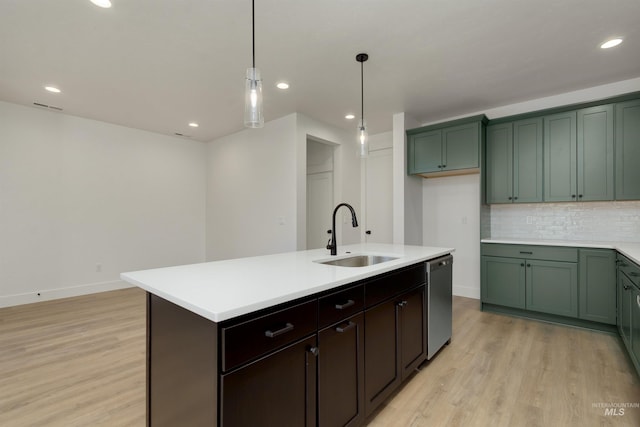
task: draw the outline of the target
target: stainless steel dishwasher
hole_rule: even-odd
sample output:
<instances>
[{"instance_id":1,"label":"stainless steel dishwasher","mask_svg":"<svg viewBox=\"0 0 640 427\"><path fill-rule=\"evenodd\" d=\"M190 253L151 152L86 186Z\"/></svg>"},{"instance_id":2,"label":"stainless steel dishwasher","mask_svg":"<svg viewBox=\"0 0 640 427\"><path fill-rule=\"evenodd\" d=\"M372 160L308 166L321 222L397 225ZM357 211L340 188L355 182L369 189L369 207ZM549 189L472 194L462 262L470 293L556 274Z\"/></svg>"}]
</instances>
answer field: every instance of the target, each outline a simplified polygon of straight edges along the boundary
<instances>
[{"instance_id":1,"label":"stainless steel dishwasher","mask_svg":"<svg viewBox=\"0 0 640 427\"><path fill-rule=\"evenodd\" d=\"M447 344L451 341L452 333L452 270L453 258L451 254L431 260L427 262L427 359L430 360L438 351L443 345Z\"/></svg>"}]
</instances>

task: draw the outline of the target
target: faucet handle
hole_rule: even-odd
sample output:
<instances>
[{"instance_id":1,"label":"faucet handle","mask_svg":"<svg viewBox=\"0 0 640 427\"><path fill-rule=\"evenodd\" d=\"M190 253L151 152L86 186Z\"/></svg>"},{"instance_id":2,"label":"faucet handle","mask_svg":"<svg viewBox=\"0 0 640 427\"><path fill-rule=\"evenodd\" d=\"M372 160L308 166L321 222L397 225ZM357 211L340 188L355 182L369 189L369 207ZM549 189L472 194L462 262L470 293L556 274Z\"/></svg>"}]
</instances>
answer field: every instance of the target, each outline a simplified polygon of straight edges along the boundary
<instances>
[{"instance_id":1,"label":"faucet handle","mask_svg":"<svg viewBox=\"0 0 640 427\"><path fill-rule=\"evenodd\" d=\"M332 248L332 239L330 238L327 243L326 249L331 250Z\"/></svg>"}]
</instances>

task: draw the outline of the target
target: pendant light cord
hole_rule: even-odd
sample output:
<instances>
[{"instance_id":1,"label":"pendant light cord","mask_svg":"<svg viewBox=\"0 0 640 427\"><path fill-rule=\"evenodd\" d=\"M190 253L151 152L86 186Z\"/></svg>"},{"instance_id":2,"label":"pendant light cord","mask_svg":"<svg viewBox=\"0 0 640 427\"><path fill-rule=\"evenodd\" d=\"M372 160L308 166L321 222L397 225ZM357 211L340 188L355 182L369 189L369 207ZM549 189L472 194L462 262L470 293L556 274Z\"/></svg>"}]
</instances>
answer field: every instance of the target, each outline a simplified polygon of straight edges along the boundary
<instances>
[{"instance_id":1,"label":"pendant light cord","mask_svg":"<svg viewBox=\"0 0 640 427\"><path fill-rule=\"evenodd\" d=\"M252 61L253 67L255 70L255 4L255 0L252 0Z\"/></svg>"},{"instance_id":2,"label":"pendant light cord","mask_svg":"<svg viewBox=\"0 0 640 427\"><path fill-rule=\"evenodd\" d=\"M361 115L362 125L364 128L364 102L363 97L364 99L363 79L363 62L361 62Z\"/></svg>"}]
</instances>

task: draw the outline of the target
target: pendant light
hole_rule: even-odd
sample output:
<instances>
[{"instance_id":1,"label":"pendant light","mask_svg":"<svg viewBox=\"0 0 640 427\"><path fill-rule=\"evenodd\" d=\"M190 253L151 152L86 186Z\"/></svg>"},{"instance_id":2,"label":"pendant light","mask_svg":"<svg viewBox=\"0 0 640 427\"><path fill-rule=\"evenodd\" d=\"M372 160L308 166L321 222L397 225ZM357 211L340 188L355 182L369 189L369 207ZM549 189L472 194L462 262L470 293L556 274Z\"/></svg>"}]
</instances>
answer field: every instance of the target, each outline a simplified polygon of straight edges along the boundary
<instances>
[{"instance_id":1,"label":"pendant light","mask_svg":"<svg viewBox=\"0 0 640 427\"><path fill-rule=\"evenodd\" d=\"M264 119L262 107L262 82L259 70L255 66L255 13L254 0L252 0L252 68L248 68L246 73L245 94L245 102L244 123L246 127L253 128L260 128L264 126Z\"/></svg>"},{"instance_id":2,"label":"pendant light","mask_svg":"<svg viewBox=\"0 0 640 427\"><path fill-rule=\"evenodd\" d=\"M358 152L359 157L364 158L368 157L369 151L369 147L368 134L365 120L364 119L364 96L363 73L363 63L368 60L368 54L364 53L359 53L361 54L356 55L356 61L360 62L361 66L361 118L358 124L357 134Z\"/></svg>"}]
</instances>

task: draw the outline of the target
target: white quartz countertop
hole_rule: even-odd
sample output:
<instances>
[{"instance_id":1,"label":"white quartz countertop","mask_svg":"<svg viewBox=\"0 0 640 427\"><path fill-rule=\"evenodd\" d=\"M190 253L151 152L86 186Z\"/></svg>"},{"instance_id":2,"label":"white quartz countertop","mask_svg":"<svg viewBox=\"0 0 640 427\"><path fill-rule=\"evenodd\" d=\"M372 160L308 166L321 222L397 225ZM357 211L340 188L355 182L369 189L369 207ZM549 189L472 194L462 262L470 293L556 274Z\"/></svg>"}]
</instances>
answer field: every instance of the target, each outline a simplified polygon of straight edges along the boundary
<instances>
[{"instance_id":1,"label":"white quartz countertop","mask_svg":"<svg viewBox=\"0 0 640 427\"><path fill-rule=\"evenodd\" d=\"M332 257L326 249L319 249L185 265L123 273L119 276L124 280L158 296L215 322L219 322L258 310L297 299L406 266L438 257L453 252L453 248L382 244L357 244L338 247L338 255ZM343 267L320 264L314 261L342 258L358 254L387 255L398 259L366 267Z\"/></svg>"},{"instance_id":2,"label":"white quartz countertop","mask_svg":"<svg viewBox=\"0 0 640 427\"><path fill-rule=\"evenodd\" d=\"M640 243L628 242L613 242L591 241L577 241L555 240L521 239L495 239L491 238L481 240L482 243L491 243L514 244L533 245L556 246L563 246L583 248L595 248L614 249L621 253L636 263L640 265Z\"/></svg>"}]
</instances>

